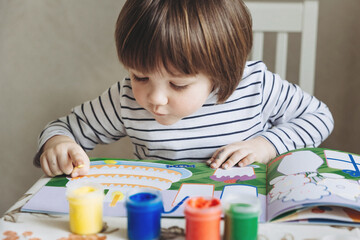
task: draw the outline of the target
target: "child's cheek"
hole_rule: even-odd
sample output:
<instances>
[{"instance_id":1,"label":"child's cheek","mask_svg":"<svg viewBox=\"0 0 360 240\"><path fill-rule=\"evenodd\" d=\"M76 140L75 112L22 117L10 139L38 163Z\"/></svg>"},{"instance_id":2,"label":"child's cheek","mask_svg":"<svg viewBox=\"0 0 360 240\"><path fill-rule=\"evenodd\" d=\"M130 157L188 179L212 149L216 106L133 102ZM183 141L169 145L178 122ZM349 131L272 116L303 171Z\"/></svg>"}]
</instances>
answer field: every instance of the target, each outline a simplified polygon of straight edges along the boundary
<instances>
[{"instance_id":1,"label":"child's cheek","mask_svg":"<svg viewBox=\"0 0 360 240\"><path fill-rule=\"evenodd\" d=\"M132 89L136 102L143 107L145 107L146 99L145 101L146 97L146 94L144 90L139 86L137 84L133 84Z\"/></svg>"}]
</instances>

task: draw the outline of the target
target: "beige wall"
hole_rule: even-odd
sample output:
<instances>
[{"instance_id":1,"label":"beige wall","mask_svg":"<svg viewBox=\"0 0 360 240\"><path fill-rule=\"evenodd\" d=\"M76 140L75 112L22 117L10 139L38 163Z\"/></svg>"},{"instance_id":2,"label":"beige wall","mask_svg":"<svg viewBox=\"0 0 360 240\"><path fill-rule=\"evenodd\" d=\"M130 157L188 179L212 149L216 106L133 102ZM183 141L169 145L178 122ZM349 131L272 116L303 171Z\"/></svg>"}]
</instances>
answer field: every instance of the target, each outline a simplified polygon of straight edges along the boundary
<instances>
[{"instance_id":1,"label":"beige wall","mask_svg":"<svg viewBox=\"0 0 360 240\"><path fill-rule=\"evenodd\" d=\"M114 82L126 75L117 60L113 38L114 25L118 14L124 1L114 0L101 1L95 0L59 1L33 0L0 0L0 149L1 153L0 164L0 215L32 185L42 175L42 171L32 166L32 158L36 151L38 135L46 123L68 113L73 106L98 96ZM357 72L360 68L360 31L359 24L360 0L320 0L320 9L316 82L316 96L328 104L335 118L335 130L322 146L360 153L359 141L360 137L360 93L360 77ZM131 148L126 140L109 146L99 146L90 156L113 157L131 157Z\"/></svg>"}]
</instances>

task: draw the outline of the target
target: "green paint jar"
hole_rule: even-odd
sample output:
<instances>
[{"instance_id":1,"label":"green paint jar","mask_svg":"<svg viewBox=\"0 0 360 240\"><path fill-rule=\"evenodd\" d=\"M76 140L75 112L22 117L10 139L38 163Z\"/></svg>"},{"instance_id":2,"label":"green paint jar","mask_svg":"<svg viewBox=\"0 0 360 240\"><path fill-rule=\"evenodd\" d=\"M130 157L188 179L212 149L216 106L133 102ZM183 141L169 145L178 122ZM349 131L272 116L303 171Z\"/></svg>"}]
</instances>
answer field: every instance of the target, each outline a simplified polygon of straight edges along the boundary
<instances>
[{"instance_id":1,"label":"green paint jar","mask_svg":"<svg viewBox=\"0 0 360 240\"><path fill-rule=\"evenodd\" d=\"M223 200L224 205L225 219L225 229L224 240L257 240L258 225L258 221L260 213L260 203L259 199L255 196L247 195L232 195L227 198Z\"/></svg>"}]
</instances>

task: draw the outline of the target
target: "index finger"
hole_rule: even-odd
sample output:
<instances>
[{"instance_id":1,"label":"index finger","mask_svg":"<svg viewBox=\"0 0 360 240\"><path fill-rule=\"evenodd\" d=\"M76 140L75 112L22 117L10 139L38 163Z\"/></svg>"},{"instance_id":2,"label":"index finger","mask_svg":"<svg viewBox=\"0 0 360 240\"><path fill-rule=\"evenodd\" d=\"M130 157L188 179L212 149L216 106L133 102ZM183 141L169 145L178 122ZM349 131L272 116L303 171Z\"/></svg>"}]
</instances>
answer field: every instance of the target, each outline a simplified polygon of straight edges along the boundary
<instances>
[{"instance_id":1,"label":"index finger","mask_svg":"<svg viewBox=\"0 0 360 240\"><path fill-rule=\"evenodd\" d=\"M74 168L71 174L71 177L75 177L85 175L88 173L90 165L90 161L88 157L85 153L85 151L83 154L78 151L74 150L70 150L69 152L69 156L74 166Z\"/></svg>"},{"instance_id":2,"label":"index finger","mask_svg":"<svg viewBox=\"0 0 360 240\"><path fill-rule=\"evenodd\" d=\"M220 167L223 162L227 159L227 154L224 154L225 148L221 148L217 150L216 151L213 155L211 159L208 163L209 164L211 168L216 168Z\"/></svg>"}]
</instances>

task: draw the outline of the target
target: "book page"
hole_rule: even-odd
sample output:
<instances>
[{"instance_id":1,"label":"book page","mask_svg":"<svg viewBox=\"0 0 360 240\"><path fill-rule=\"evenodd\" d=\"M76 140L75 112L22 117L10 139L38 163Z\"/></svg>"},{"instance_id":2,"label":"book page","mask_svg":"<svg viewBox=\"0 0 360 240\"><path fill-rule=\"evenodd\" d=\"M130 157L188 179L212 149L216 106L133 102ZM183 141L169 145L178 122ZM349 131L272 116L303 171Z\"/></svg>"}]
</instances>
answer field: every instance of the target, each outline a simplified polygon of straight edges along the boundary
<instances>
[{"instance_id":1,"label":"book page","mask_svg":"<svg viewBox=\"0 0 360 240\"><path fill-rule=\"evenodd\" d=\"M303 223L307 222L309 223L311 222L319 224L332 224L336 221L342 225L351 225L358 226L360 223L360 213L352 209L343 207L335 206L316 206L305 209L302 209L297 211L278 220L278 222L284 221L299 222ZM273 222L277 222L276 220Z\"/></svg>"},{"instance_id":2,"label":"book page","mask_svg":"<svg viewBox=\"0 0 360 240\"><path fill-rule=\"evenodd\" d=\"M338 206L352 208L356 210L360 210L360 203L359 199L360 193L360 187L359 183L360 177L359 171L360 159L358 155L333 150L316 148L310 149L296 150L279 156L268 164L267 207L268 221L282 214L297 209L302 209L307 207L319 205Z\"/></svg>"},{"instance_id":3,"label":"book page","mask_svg":"<svg viewBox=\"0 0 360 240\"><path fill-rule=\"evenodd\" d=\"M104 216L126 216L125 201L127 194L135 188L148 188L161 191L164 208L163 216L184 216L183 210L185 200L190 197L202 196L207 197L216 197L220 199L229 194L251 194L259 197L263 207L266 205L266 165L257 163L243 168L238 167L234 167L228 170L210 168L204 163L167 161L155 160L141 160L141 161L121 159L92 159L89 173L85 176L73 178L66 176L58 176L53 178L22 207L22 211L34 212L57 213L68 213L68 203L65 196L66 187L81 182L93 182L102 184L105 190L104 207ZM266 212L264 207L260 220L265 221Z\"/></svg>"}]
</instances>

